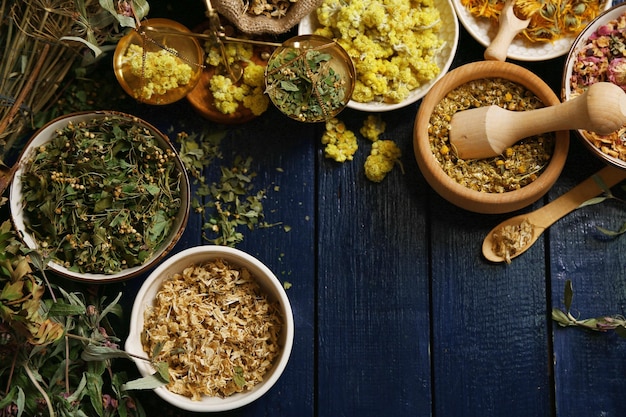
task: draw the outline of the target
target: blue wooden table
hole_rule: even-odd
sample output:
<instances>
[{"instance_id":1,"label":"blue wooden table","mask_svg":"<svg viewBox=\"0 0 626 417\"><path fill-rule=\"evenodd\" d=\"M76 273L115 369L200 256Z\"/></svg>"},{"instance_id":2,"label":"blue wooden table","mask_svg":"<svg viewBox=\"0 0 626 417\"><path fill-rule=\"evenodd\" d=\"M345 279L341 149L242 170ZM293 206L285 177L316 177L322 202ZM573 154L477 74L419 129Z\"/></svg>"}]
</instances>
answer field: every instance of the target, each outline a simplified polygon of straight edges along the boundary
<instances>
[{"instance_id":1,"label":"blue wooden table","mask_svg":"<svg viewBox=\"0 0 626 417\"><path fill-rule=\"evenodd\" d=\"M362 166L371 146L362 140L354 161L341 164L325 158L320 140L324 125L293 122L274 109L244 125L230 127L224 141L224 164L235 155L252 156L257 186L269 190L264 204L266 221L290 226L244 231L245 239L238 247L265 262L281 280L292 283L287 292L294 311L296 336L291 359L281 379L264 397L225 416L337 417L428 416L444 417L507 416L609 417L626 415L626 341L614 334L559 327L551 318L552 307L563 308L563 292L567 279L574 285L574 312L586 317L626 312L626 238L606 239L595 227L618 229L626 220L626 205L609 203L579 209L553 225L529 251L508 265L487 263L481 255L481 244L488 231L510 215L479 215L456 207L438 196L423 179L413 156L412 137L419 102L404 109L381 114L388 127L382 138L395 140L402 149L404 173L396 168L380 185L366 180ZM520 212L532 210L559 196L602 167L573 134L569 157L560 179L542 200ZM163 107L137 106L134 113L162 128L190 132L214 126L194 113L186 101ZM539 63L517 63L539 74L559 95L564 57ZM189 10L203 6L201 2L182 1L175 9L153 7L149 17L167 16L194 25L203 15ZM482 59L484 49L462 28L459 48L453 67ZM173 252L205 243L201 236L201 219L192 213L185 235ZM179 416L188 414L171 408L149 391L140 396L150 415ZM348 109L338 117L356 132L367 114ZM138 278L121 284L128 305L142 281Z\"/></svg>"}]
</instances>

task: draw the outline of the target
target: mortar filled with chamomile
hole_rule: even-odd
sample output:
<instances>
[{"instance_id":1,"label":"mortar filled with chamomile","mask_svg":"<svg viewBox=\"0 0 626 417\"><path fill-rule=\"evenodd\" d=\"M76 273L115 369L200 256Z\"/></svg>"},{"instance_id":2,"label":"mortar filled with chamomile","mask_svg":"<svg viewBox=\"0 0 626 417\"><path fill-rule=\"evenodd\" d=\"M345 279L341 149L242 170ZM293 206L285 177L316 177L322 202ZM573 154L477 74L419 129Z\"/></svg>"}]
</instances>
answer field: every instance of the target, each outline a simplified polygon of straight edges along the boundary
<instances>
[{"instance_id":1,"label":"mortar filled with chamomile","mask_svg":"<svg viewBox=\"0 0 626 417\"><path fill-rule=\"evenodd\" d=\"M414 128L414 151L420 169L431 186L443 197L452 203L466 210L483 213L503 213L516 210L533 203L548 191L558 177L564 165L569 146L569 131L561 131L542 134L523 139L494 157L479 159L463 159L458 156L455 148L450 141L450 131L452 116L459 111L486 106L495 105L511 111L527 111L561 103L553 91L535 74L515 64L497 61L483 61L464 65L450 72L440 80L426 96L419 109Z\"/></svg>"}]
</instances>

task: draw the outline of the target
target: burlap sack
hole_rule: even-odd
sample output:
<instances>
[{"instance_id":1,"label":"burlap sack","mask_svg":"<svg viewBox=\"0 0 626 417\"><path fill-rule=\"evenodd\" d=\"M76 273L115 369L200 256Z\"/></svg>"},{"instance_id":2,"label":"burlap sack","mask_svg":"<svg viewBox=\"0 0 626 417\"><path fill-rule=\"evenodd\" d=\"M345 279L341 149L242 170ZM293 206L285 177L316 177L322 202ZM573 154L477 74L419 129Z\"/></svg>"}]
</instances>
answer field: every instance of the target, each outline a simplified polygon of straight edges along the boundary
<instances>
[{"instance_id":1,"label":"burlap sack","mask_svg":"<svg viewBox=\"0 0 626 417\"><path fill-rule=\"evenodd\" d=\"M246 0L212 0L212 4L219 14L223 16L235 25L240 30L245 33L254 34L281 34L286 32L299 23L301 19L316 9L321 4L322 0L300 0L290 5L285 16L279 18L264 16L255 16L245 12L246 4Z\"/></svg>"}]
</instances>

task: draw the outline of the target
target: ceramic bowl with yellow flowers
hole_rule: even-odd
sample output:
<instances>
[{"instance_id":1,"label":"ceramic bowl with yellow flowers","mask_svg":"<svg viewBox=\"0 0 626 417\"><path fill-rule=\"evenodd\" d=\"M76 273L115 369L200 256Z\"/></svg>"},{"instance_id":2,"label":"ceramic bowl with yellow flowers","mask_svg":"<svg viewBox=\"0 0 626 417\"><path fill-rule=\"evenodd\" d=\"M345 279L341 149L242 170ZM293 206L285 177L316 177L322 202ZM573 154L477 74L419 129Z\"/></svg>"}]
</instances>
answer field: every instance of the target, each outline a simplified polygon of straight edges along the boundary
<instances>
[{"instance_id":1,"label":"ceramic bowl with yellow flowers","mask_svg":"<svg viewBox=\"0 0 626 417\"><path fill-rule=\"evenodd\" d=\"M592 20L603 11L611 7L611 0L514 0L514 9L520 18L525 17L530 19L529 26L514 38L507 51L507 58L522 61L543 61L559 57L568 53L576 37L585 27ZM498 32L500 12L504 6L505 0L453 0L454 7L457 15L462 24L475 40L485 47L489 46Z\"/></svg>"},{"instance_id":2,"label":"ceramic bowl with yellow flowers","mask_svg":"<svg viewBox=\"0 0 626 417\"><path fill-rule=\"evenodd\" d=\"M450 0L425 0L417 8L412 0L395 0L384 2L354 2L346 3L339 0L324 0L316 10L301 21L298 31L300 35L312 33L336 40L349 54L355 65L356 79L354 91L347 107L362 111L373 112L390 111L410 105L425 96L434 83L446 73L451 65L457 49L459 34L459 27L455 11Z\"/></svg>"},{"instance_id":3,"label":"ceramic bowl with yellow flowers","mask_svg":"<svg viewBox=\"0 0 626 417\"><path fill-rule=\"evenodd\" d=\"M187 222L190 203L189 181L183 164L168 138L151 125L135 116L111 111L72 113L53 120L36 132L25 148L18 161L19 165L10 189L10 205L12 220L27 246L41 255L49 269L62 276L76 280L100 283L130 278L142 273L164 258L181 237Z\"/></svg>"}]
</instances>

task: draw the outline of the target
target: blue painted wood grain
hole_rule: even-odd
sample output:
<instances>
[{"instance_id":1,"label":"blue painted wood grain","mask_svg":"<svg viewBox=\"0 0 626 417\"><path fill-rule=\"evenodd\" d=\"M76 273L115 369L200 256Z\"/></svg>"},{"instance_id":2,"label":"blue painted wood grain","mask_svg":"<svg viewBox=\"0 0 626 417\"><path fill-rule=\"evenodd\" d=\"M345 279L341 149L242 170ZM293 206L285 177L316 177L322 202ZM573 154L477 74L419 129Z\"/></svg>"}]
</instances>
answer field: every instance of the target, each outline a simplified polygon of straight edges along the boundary
<instances>
[{"instance_id":1,"label":"blue painted wood grain","mask_svg":"<svg viewBox=\"0 0 626 417\"><path fill-rule=\"evenodd\" d=\"M259 183L269 186L265 220L283 222L292 230L276 227L248 233L239 248L259 257L283 280L293 284L288 291L296 321L296 339L291 360L278 384L264 397L242 409L220 415L238 417L363 417L408 416L416 417L533 416L577 417L620 416L625 414L626 342L611 334L598 334L554 325L549 315L553 306L561 307L565 279L574 281L574 307L585 317L626 312L626 239L602 240L593 225L617 228L626 218L623 205L605 204L578 210L552 226L532 249L509 265L491 265L481 257L480 248L487 231L510 215L480 215L457 208L434 193L421 176L413 156L411 131L419 104L381 115L389 127L383 138L395 140L402 148L404 173L394 170L382 184L373 184L364 178L363 162L371 145L362 141L354 162L339 164L324 158L320 142L323 125L294 123L274 110L247 125L231 127L225 161L235 153L252 155ZM572 147L563 175L544 199L519 212L531 210L559 196L601 167L572 134ZM162 108L137 107L137 113L158 126L191 130L214 125L194 114L185 102ZM202 19L203 2L184 0L173 7L155 3L151 16L167 16L194 26ZM564 58L541 63L519 63L543 77L558 95ZM462 29L461 45L453 66L482 59L483 48ZM171 408L149 392L141 394L150 415L175 416L188 415ZM193 215L177 250L202 243L200 219ZM348 110L339 116L356 132L366 114ZM120 284L129 303L141 280Z\"/></svg>"}]
</instances>

